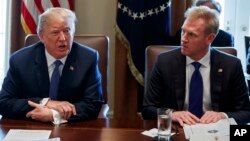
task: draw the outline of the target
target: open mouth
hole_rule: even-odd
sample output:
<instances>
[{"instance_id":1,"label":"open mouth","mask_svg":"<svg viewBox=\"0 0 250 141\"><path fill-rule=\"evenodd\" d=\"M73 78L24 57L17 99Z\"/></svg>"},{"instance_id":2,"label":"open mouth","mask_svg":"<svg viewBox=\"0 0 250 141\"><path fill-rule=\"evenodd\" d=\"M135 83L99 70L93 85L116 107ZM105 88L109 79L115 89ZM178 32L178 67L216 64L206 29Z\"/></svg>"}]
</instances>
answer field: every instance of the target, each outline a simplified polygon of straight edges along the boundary
<instances>
[{"instance_id":1,"label":"open mouth","mask_svg":"<svg viewBox=\"0 0 250 141\"><path fill-rule=\"evenodd\" d=\"M66 47L66 45L60 45L60 46L58 47L62 49Z\"/></svg>"}]
</instances>

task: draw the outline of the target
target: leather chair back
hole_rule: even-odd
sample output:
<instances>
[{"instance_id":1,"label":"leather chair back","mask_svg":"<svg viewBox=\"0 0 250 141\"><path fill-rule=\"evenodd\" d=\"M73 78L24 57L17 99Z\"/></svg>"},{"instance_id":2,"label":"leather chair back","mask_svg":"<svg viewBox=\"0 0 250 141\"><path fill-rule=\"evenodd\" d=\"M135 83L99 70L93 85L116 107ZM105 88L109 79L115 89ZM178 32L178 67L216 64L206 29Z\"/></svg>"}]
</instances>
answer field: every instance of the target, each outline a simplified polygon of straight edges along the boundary
<instances>
[{"instance_id":1,"label":"leather chair back","mask_svg":"<svg viewBox=\"0 0 250 141\"><path fill-rule=\"evenodd\" d=\"M101 111L100 110L99 118L105 118L107 117L106 113L107 114L109 108L107 103L108 101L107 85L108 79L107 81L108 75L107 71L108 67L109 51L109 39L107 36L99 35L75 35L74 37L74 41L92 48L97 50L99 53L99 61L98 65L100 72L102 76L102 84L103 98L104 104ZM35 34L31 34L26 36L24 46L28 46L40 41L39 37Z\"/></svg>"}]
</instances>

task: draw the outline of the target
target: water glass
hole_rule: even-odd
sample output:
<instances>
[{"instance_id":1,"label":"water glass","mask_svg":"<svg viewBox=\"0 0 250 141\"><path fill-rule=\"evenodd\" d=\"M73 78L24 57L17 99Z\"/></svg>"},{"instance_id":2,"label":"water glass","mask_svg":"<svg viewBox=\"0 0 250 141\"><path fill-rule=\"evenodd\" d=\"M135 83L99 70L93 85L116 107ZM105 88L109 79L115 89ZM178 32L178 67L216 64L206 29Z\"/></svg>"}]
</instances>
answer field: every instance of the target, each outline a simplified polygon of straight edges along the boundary
<instances>
[{"instance_id":1,"label":"water glass","mask_svg":"<svg viewBox=\"0 0 250 141\"><path fill-rule=\"evenodd\" d=\"M157 111L157 115L158 117L157 122L158 126L157 124L158 130L158 140L161 141L168 141L170 138L171 134L172 120L170 114L171 114L173 110L168 108L158 108Z\"/></svg>"}]
</instances>

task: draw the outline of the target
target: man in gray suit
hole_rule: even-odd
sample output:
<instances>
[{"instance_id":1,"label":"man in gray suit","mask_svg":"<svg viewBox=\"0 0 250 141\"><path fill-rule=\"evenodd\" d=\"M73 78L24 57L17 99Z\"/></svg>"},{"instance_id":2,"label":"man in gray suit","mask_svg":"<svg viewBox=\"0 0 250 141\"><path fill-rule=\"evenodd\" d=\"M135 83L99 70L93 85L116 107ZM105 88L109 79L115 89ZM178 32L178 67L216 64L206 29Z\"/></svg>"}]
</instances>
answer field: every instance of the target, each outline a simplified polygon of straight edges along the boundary
<instances>
[{"instance_id":1,"label":"man in gray suit","mask_svg":"<svg viewBox=\"0 0 250 141\"><path fill-rule=\"evenodd\" d=\"M2 114L4 118L18 118L16 119L30 118L38 121L47 122L51 121L57 124L69 121L92 119L98 118L97 117L102 105L102 99L101 76L98 67L98 62L99 56L97 51L85 46L79 44L73 41L74 37L76 17L72 11L62 8L51 8L40 15L37 30L40 40L40 42L15 52L11 57L9 63L10 68L4 81L0 95L0 114ZM54 72L59 76L59 83L51 85ZM55 62L59 62L57 67Z\"/></svg>"},{"instance_id":2,"label":"man in gray suit","mask_svg":"<svg viewBox=\"0 0 250 141\"><path fill-rule=\"evenodd\" d=\"M147 79L147 84L142 113L144 119L155 119L157 114L156 113L158 107L165 107L175 109L171 116L173 121L176 122L183 126L184 123L189 125L197 123L210 123L215 122L221 119L230 118L234 118L239 123L245 123L250 122L250 105L247 88L240 60L233 56L221 52L210 47L218 32L219 26L219 12L204 6L194 7L187 10L185 14L186 19L182 27L181 40L181 47L171 51L163 53L159 55L153 69L151 77ZM195 69L192 62L197 62L201 65L199 71L202 78L203 87L202 92L201 104L200 108L202 112L201 117L197 116L189 110L193 100L197 100L198 97L192 98L188 97L194 93L190 92L191 77ZM196 87L197 91L201 87Z\"/></svg>"}]
</instances>

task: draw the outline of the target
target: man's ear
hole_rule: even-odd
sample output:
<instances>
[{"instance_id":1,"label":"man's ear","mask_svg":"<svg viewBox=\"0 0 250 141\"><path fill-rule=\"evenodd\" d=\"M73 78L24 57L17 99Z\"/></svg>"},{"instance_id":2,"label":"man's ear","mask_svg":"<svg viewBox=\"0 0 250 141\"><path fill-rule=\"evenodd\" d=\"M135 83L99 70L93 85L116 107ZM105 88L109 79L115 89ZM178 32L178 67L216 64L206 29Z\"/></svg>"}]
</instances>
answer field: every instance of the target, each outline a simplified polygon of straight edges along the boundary
<instances>
[{"instance_id":1,"label":"man's ear","mask_svg":"<svg viewBox=\"0 0 250 141\"><path fill-rule=\"evenodd\" d=\"M44 37L42 33L37 33L39 38L42 43L44 43Z\"/></svg>"},{"instance_id":2,"label":"man's ear","mask_svg":"<svg viewBox=\"0 0 250 141\"><path fill-rule=\"evenodd\" d=\"M216 34L214 33L210 33L208 36L207 41L211 44L215 38L216 36Z\"/></svg>"}]
</instances>

